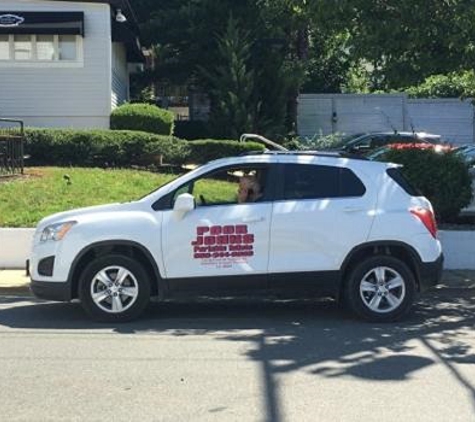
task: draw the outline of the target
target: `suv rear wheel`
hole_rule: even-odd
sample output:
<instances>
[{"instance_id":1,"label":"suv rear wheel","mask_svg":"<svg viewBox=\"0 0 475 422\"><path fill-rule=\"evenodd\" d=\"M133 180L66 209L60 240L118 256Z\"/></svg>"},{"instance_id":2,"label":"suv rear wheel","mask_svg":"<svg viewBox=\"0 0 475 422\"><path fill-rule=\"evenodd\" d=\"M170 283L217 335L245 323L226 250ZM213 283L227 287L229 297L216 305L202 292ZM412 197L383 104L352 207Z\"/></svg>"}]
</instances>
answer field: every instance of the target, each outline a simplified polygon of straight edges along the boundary
<instances>
[{"instance_id":1,"label":"suv rear wheel","mask_svg":"<svg viewBox=\"0 0 475 422\"><path fill-rule=\"evenodd\" d=\"M376 322L384 322L395 321L407 313L413 303L415 294L415 279L413 274L406 264L397 258L386 256L373 256L361 262L352 270L346 284L345 299L351 309L359 316L365 319Z\"/></svg>"},{"instance_id":2,"label":"suv rear wheel","mask_svg":"<svg viewBox=\"0 0 475 422\"><path fill-rule=\"evenodd\" d=\"M149 276L141 264L128 257L119 255L108 255L96 259L88 265L81 275L79 283L79 298L84 309L94 319L100 321L129 321L139 316L149 303L151 289Z\"/></svg>"}]
</instances>

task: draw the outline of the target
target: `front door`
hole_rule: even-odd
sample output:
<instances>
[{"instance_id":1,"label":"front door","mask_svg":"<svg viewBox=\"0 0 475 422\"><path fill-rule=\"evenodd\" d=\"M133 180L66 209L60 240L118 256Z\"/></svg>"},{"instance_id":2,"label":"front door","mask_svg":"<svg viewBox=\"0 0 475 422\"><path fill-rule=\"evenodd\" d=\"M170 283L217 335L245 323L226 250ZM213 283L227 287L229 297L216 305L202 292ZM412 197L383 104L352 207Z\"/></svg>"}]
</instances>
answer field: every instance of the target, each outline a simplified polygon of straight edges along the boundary
<instances>
[{"instance_id":1,"label":"front door","mask_svg":"<svg viewBox=\"0 0 475 422\"><path fill-rule=\"evenodd\" d=\"M190 193L195 197L196 205L195 209L181 216L172 209L163 211L162 230L162 249L166 275L171 290L216 290L266 287L266 279L269 257L269 243L272 203L266 196L268 169L264 166L236 166L218 170L196 179L177 189L173 194L174 199L183 192Z\"/></svg>"}]
</instances>

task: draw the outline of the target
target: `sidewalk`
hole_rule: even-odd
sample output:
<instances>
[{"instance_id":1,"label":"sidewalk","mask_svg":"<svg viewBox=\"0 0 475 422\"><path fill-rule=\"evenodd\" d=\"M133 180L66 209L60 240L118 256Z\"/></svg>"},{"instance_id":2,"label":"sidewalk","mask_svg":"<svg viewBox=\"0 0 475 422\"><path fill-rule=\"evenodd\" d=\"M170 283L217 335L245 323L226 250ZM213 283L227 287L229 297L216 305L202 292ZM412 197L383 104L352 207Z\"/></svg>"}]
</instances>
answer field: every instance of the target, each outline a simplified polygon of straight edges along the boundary
<instances>
[{"instance_id":1,"label":"sidewalk","mask_svg":"<svg viewBox=\"0 0 475 422\"><path fill-rule=\"evenodd\" d=\"M29 283L30 279L26 275L25 270L0 270L0 295L29 295ZM437 287L440 288L469 289L475 289L475 270L446 270L443 274L442 283Z\"/></svg>"},{"instance_id":2,"label":"sidewalk","mask_svg":"<svg viewBox=\"0 0 475 422\"><path fill-rule=\"evenodd\" d=\"M29 285L30 279L26 275L26 270L0 270L0 295L15 294L30 294L29 289Z\"/></svg>"}]
</instances>

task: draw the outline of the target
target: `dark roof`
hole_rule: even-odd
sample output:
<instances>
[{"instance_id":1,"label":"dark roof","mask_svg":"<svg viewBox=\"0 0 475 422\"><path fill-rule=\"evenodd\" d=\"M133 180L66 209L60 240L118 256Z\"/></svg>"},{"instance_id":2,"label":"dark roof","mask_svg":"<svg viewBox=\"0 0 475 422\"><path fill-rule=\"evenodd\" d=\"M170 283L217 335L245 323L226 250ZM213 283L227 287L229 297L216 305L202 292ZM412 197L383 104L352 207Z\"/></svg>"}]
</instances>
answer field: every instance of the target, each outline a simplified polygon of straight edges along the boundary
<instances>
[{"instance_id":1,"label":"dark roof","mask_svg":"<svg viewBox=\"0 0 475 422\"><path fill-rule=\"evenodd\" d=\"M100 3L109 4L114 11L120 9L127 19L125 23L116 23L114 18L112 21L112 35L113 41L123 42L126 46L127 50L127 59L131 62L143 62L144 58L139 40L140 32L136 16L130 4L129 0L52 0L55 1L64 1L76 3Z\"/></svg>"}]
</instances>

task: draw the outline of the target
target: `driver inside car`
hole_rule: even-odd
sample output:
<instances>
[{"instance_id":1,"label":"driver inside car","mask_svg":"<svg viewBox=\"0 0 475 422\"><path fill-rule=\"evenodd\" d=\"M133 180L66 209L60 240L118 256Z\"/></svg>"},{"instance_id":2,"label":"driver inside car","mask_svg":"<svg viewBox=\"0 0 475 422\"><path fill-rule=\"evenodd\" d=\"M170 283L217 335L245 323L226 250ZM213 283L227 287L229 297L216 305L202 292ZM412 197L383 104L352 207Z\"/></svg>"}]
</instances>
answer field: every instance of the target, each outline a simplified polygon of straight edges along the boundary
<instances>
[{"instance_id":1,"label":"driver inside car","mask_svg":"<svg viewBox=\"0 0 475 422\"><path fill-rule=\"evenodd\" d=\"M247 175L241 177L239 181L239 186L237 195L238 199L238 203L254 202L261 198L262 196L261 188L256 176L251 175Z\"/></svg>"}]
</instances>

